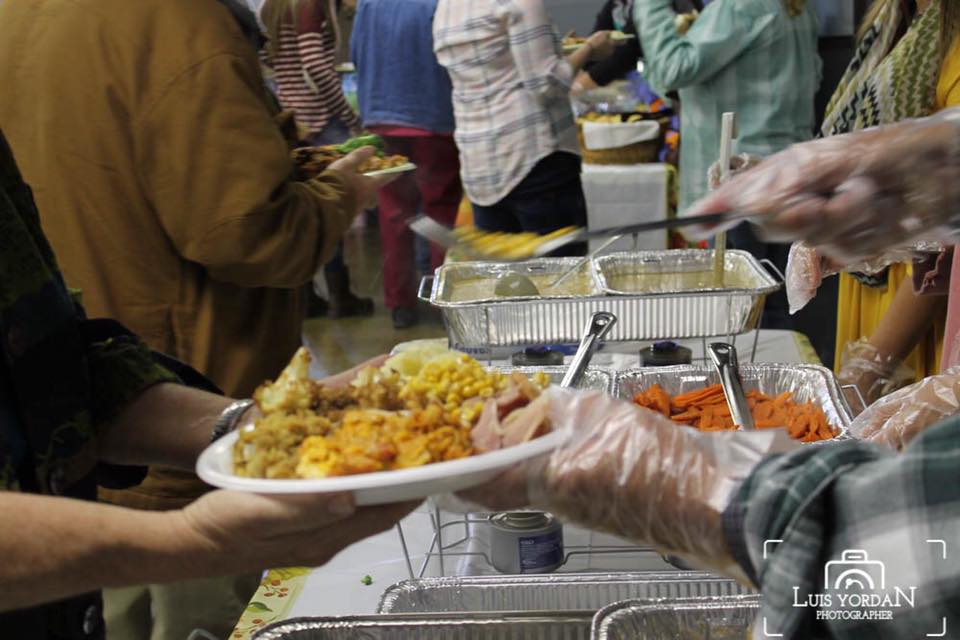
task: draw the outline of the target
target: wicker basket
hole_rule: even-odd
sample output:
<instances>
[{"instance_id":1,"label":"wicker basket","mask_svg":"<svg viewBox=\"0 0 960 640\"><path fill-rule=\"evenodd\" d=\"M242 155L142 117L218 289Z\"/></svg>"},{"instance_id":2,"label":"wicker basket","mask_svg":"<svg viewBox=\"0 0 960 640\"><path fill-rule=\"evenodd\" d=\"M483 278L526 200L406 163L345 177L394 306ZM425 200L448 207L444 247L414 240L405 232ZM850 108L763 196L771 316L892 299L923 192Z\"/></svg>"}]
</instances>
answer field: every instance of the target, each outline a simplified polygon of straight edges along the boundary
<instances>
[{"instance_id":1,"label":"wicker basket","mask_svg":"<svg viewBox=\"0 0 960 640\"><path fill-rule=\"evenodd\" d=\"M577 127L578 139L584 163L600 165L628 165L655 162L659 152L664 143L665 127L661 121L660 133L655 140L639 142L622 147L600 150L590 150L586 148L584 139L582 123L578 122Z\"/></svg>"}]
</instances>

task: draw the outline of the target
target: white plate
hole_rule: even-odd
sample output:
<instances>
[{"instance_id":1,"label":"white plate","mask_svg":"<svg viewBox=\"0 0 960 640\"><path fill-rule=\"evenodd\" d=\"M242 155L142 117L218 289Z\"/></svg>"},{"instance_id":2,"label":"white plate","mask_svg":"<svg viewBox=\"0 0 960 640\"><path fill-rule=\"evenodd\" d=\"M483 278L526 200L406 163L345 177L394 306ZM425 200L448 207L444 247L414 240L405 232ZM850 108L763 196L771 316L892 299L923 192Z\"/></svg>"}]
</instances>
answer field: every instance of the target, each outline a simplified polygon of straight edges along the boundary
<instances>
[{"instance_id":1,"label":"white plate","mask_svg":"<svg viewBox=\"0 0 960 640\"><path fill-rule=\"evenodd\" d=\"M209 484L222 488L264 494L295 494L352 492L358 505L374 505L423 499L430 496L457 491L482 484L513 465L548 452L561 443L563 434L559 432L550 433L527 443L500 450L456 460L436 463L414 468L319 479L264 479L240 477L233 474L232 450L239 434L235 431L208 446L198 459L196 467L198 476Z\"/></svg>"},{"instance_id":2,"label":"white plate","mask_svg":"<svg viewBox=\"0 0 960 640\"><path fill-rule=\"evenodd\" d=\"M395 167L367 172L366 171L363 175L371 177L401 173L412 171L416 169L418 166L411 162L406 163Z\"/></svg>"},{"instance_id":3,"label":"white plate","mask_svg":"<svg viewBox=\"0 0 960 640\"><path fill-rule=\"evenodd\" d=\"M357 70L354 64L350 62L346 62L335 66L335 71L338 73L353 73Z\"/></svg>"}]
</instances>

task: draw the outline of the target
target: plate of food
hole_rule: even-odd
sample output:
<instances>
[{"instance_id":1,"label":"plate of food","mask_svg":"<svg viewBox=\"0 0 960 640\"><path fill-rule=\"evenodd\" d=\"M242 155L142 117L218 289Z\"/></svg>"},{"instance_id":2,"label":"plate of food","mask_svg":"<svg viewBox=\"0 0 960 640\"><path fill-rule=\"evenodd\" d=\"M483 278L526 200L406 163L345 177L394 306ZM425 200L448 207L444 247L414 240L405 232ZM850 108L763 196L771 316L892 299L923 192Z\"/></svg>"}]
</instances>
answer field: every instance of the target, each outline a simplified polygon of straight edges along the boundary
<instances>
[{"instance_id":1,"label":"plate of food","mask_svg":"<svg viewBox=\"0 0 960 640\"><path fill-rule=\"evenodd\" d=\"M417 500L482 484L513 465L550 451L560 443L562 434L551 430L548 418L548 376L541 374L530 376L488 370L471 357L432 344L395 354L382 367L362 369L348 385L329 387L309 378L310 355L302 348L276 381L261 385L253 395L261 416L210 445L197 460L197 474L207 483L222 488L269 494L352 492L358 506Z\"/></svg>"},{"instance_id":2,"label":"plate of food","mask_svg":"<svg viewBox=\"0 0 960 640\"><path fill-rule=\"evenodd\" d=\"M570 53L577 50L587 42L588 38L575 36L569 36L562 39L562 49L564 53ZM636 34L628 34L621 31L612 31L610 37L612 41L620 42L636 38Z\"/></svg>"},{"instance_id":3,"label":"plate of food","mask_svg":"<svg viewBox=\"0 0 960 640\"><path fill-rule=\"evenodd\" d=\"M383 139L376 135L368 134L352 138L339 145L331 145L300 147L293 150L291 154L296 170L296 178L301 180L311 178L323 172L334 162L344 157L353 151L365 146L371 146L377 149L377 153L362 164L359 168L359 172L371 177L415 170L417 166L404 155L385 153Z\"/></svg>"}]
</instances>

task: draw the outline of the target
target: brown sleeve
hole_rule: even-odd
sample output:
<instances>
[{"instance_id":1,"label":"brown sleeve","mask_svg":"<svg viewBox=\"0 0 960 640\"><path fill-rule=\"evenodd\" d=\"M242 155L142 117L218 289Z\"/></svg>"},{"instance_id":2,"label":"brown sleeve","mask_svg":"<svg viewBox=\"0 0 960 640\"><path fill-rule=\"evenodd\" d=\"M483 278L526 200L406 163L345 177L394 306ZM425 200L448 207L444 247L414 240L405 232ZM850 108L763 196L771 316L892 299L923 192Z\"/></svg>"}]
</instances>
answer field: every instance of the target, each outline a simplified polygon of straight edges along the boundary
<instances>
[{"instance_id":1,"label":"brown sleeve","mask_svg":"<svg viewBox=\"0 0 960 640\"><path fill-rule=\"evenodd\" d=\"M298 183L291 179L293 168L287 144L274 121L254 56L226 53L207 58L179 76L145 112L137 124L136 153L141 178L159 221L181 256L206 267L213 278L247 287L296 287L310 280L318 265L326 261L356 212L356 197L339 175L330 171L308 182Z\"/></svg>"}]
</instances>

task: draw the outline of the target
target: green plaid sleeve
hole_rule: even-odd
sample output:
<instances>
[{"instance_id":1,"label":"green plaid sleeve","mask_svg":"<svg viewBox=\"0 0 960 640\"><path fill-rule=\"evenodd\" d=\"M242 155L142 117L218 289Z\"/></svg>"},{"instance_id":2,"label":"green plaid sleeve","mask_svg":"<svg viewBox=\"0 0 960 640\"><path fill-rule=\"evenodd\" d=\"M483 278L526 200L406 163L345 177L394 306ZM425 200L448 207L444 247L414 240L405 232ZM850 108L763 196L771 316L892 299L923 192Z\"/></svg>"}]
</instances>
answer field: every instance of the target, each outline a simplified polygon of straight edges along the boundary
<instances>
[{"instance_id":1,"label":"green plaid sleeve","mask_svg":"<svg viewBox=\"0 0 960 640\"><path fill-rule=\"evenodd\" d=\"M767 459L752 473L724 514L724 530L727 544L741 566L763 593L763 606L754 637L815 638L854 638L957 637L960 633L960 435L960 420L954 419L930 429L899 456L862 442L850 441L831 445L809 446L791 454Z\"/></svg>"}]
</instances>

